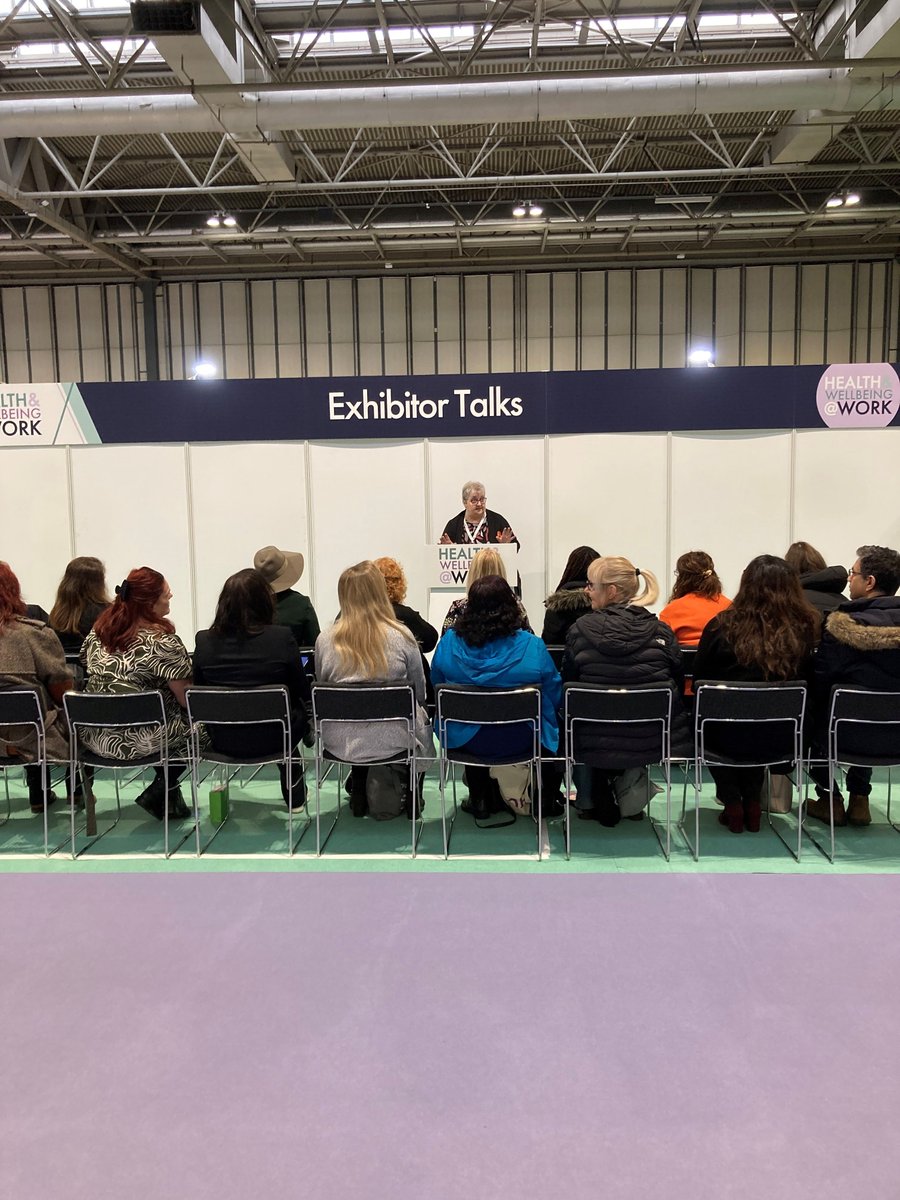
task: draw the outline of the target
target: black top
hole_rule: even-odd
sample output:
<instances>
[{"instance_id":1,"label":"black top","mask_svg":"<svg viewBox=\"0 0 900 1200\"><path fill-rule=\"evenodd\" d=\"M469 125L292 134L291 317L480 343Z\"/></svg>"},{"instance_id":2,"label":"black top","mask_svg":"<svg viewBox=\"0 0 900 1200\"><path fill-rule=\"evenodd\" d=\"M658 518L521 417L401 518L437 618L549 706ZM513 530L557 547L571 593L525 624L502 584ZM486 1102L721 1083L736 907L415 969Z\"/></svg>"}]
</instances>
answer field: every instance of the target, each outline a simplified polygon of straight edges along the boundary
<instances>
[{"instance_id":1,"label":"black top","mask_svg":"<svg viewBox=\"0 0 900 1200\"><path fill-rule=\"evenodd\" d=\"M425 657L425 653L432 651L437 644L439 634L436 629L431 625L416 611L405 605L394 603L393 607L395 618L411 632L417 643L422 653L422 662L426 687L426 706L434 706L434 691L430 671L430 665Z\"/></svg>"},{"instance_id":2,"label":"black top","mask_svg":"<svg viewBox=\"0 0 900 1200\"><path fill-rule=\"evenodd\" d=\"M476 542L475 545L486 544L493 544L499 541L499 534L511 525L503 515L491 510L486 510L485 515L486 519L487 537L484 543ZM447 522L443 531L450 539L453 544L470 544L465 532L465 509ZM520 543L514 536L511 543L519 547Z\"/></svg>"},{"instance_id":3,"label":"black top","mask_svg":"<svg viewBox=\"0 0 900 1200\"><path fill-rule=\"evenodd\" d=\"M198 631L196 639L193 680L198 685L238 688L284 685L288 691L291 710L291 730L295 741L299 741L307 727L306 707L311 701L310 686L302 668L298 645L289 628L273 624L243 638L218 636L211 630ZM258 726L246 729L220 726L209 729L213 747L223 753L251 757L264 755L280 748L281 736L277 727Z\"/></svg>"},{"instance_id":4,"label":"black top","mask_svg":"<svg viewBox=\"0 0 900 1200\"><path fill-rule=\"evenodd\" d=\"M570 627L581 617L591 611L591 603L585 591L587 580L567 582L562 588L548 596L545 602L546 611L541 636L546 645L564 645Z\"/></svg>"},{"instance_id":5,"label":"black top","mask_svg":"<svg viewBox=\"0 0 900 1200\"><path fill-rule=\"evenodd\" d=\"M74 657L79 654L84 640L99 616L108 607L104 604L91 604L86 607L82 614L78 630L74 632L63 632L55 630L67 657Z\"/></svg>"},{"instance_id":6,"label":"black top","mask_svg":"<svg viewBox=\"0 0 900 1200\"><path fill-rule=\"evenodd\" d=\"M826 614L833 611L847 600L843 593L848 581L846 568L838 566L830 566L821 571L809 572L801 575L800 580L806 600L819 611Z\"/></svg>"}]
</instances>

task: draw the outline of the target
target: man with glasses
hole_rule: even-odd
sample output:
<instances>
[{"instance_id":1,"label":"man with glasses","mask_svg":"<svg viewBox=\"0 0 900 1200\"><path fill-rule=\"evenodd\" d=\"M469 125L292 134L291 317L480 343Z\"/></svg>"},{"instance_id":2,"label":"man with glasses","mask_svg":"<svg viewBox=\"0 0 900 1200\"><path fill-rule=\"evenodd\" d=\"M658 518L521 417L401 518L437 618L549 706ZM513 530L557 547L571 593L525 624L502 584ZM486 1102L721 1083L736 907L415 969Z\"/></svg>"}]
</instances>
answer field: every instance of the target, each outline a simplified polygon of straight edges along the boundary
<instances>
[{"instance_id":1,"label":"man with glasses","mask_svg":"<svg viewBox=\"0 0 900 1200\"><path fill-rule=\"evenodd\" d=\"M815 663L815 676L818 704L820 754L825 743L824 728L833 685L842 684L882 691L900 691L900 598L896 594L900 585L900 553L892 549L876 546L862 546L857 552L858 557L848 572L848 588L850 599L828 617ZM843 797L836 788L829 804L827 767L816 767L809 772L815 781L818 798L807 805L807 814L828 824L833 810L835 825L867 826L871 821L869 798L871 787L871 768L850 766L845 775L850 801L845 813Z\"/></svg>"}]
</instances>

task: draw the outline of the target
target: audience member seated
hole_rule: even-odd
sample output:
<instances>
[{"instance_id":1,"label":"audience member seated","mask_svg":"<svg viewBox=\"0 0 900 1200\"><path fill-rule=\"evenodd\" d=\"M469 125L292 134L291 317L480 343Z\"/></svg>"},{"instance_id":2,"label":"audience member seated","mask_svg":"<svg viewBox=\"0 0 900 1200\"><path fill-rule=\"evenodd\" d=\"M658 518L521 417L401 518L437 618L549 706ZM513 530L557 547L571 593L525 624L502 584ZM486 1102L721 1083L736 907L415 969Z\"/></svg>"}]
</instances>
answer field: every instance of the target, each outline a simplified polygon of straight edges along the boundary
<instances>
[{"instance_id":1,"label":"audience member seated","mask_svg":"<svg viewBox=\"0 0 900 1200\"><path fill-rule=\"evenodd\" d=\"M290 706L291 747L294 752L308 730L307 711L311 702L310 684L303 670L298 646L290 628L273 624L275 608L272 590L260 572L254 569L244 569L229 577L222 587L212 628L197 632L193 666L193 684L240 689L281 685L287 688ZM213 725L208 732L213 750L239 758L254 758L283 753L282 728L274 725L235 726ZM293 771L291 807L296 810L306 803L302 766L296 764ZM279 764L282 795L287 806L288 800L285 764Z\"/></svg>"},{"instance_id":2,"label":"audience member seated","mask_svg":"<svg viewBox=\"0 0 900 1200\"><path fill-rule=\"evenodd\" d=\"M535 685L541 690L541 743L545 754L556 755L559 741L557 713L561 698L561 678L542 640L522 627L521 609L507 581L492 573L470 584L468 603L454 626L441 638L432 661L432 678L436 684L445 683L496 689ZM530 754L532 746L531 727L518 723L505 726L476 726L449 722L445 737L450 749L463 746L477 756L506 757L519 753ZM498 809L488 767L465 767L470 796L462 808L482 820ZM545 792L543 811L546 817L558 815L563 811L557 795L558 775L549 764L544 770Z\"/></svg>"},{"instance_id":3,"label":"audience member seated","mask_svg":"<svg viewBox=\"0 0 900 1200\"><path fill-rule=\"evenodd\" d=\"M600 557L599 553L589 546L579 546L570 553L561 577L555 591L549 595L545 601L546 611L541 636L546 645L564 645L570 626L580 617L590 611L591 605L587 592L587 573L591 562Z\"/></svg>"},{"instance_id":4,"label":"audience member seated","mask_svg":"<svg viewBox=\"0 0 900 1200\"><path fill-rule=\"evenodd\" d=\"M832 612L845 601L844 590L847 586L848 574L843 566L827 566L821 553L807 542L797 541L790 546L784 557L789 566L798 572L805 599L821 613L826 614Z\"/></svg>"},{"instance_id":5,"label":"audience member seated","mask_svg":"<svg viewBox=\"0 0 900 1200\"><path fill-rule=\"evenodd\" d=\"M116 598L98 618L83 642L81 657L87 673L87 693L115 693L160 690L164 702L169 760L187 759L187 728L184 710L186 689L192 682L191 658L168 617L172 592L163 575L147 566L132 570L123 583L115 588ZM87 748L100 756L128 760L159 753L159 732L152 729L86 729L81 737ZM163 819L167 802L169 816L181 819L190 815L178 783L186 768L172 760L169 770L169 790L166 796L164 771L156 767L153 782L136 798L139 805L158 820Z\"/></svg>"},{"instance_id":6,"label":"audience member seated","mask_svg":"<svg viewBox=\"0 0 900 1200\"><path fill-rule=\"evenodd\" d=\"M507 579L506 570L500 554L491 548L487 547L476 554L470 565L466 580L467 595L452 602L444 619L442 627L442 635L455 626L456 622L465 610L467 603L469 590L474 582L490 575L500 576L505 582ZM525 609L520 600L516 599L522 628L529 632L533 632Z\"/></svg>"},{"instance_id":7,"label":"audience member seated","mask_svg":"<svg viewBox=\"0 0 900 1200\"><path fill-rule=\"evenodd\" d=\"M768 554L753 559L744 570L733 604L708 624L702 634L694 666L694 680L749 682L812 680L812 659L819 628L819 617L804 598L798 574L782 559ZM756 832L760 829L762 791L765 781L765 768L714 766L710 768L724 810L718 820L733 833ZM765 725L725 735L720 729L706 737L707 746L730 756L765 756L768 748ZM782 772L787 773L793 764L785 763Z\"/></svg>"},{"instance_id":8,"label":"audience member seated","mask_svg":"<svg viewBox=\"0 0 900 1200\"><path fill-rule=\"evenodd\" d=\"M588 568L588 587L592 611L578 619L569 630L563 662L563 681L622 687L651 684L671 686L679 693L673 697L672 741L674 754L686 754L689 742L688 722L680 700L684 679L681 656L672 630L648 610L660 593L655 575L638 569L627 558L608 556L595 559ZM657 745L657 738L641 733L628 737L622 732L613 737L602 729L586 727L580 738L584 761L590 769L589 778L584 770L576 770L579 816L583 819L593 819L608 827L618 824L621 817L615 787L621 772L636 765L634 760Z\"/></svg>"},{"instance_id":9,"label":"audience member seated","mask_svg":"<svg viewBox=\"0 0 900 1200\"><path fill-rule=\"evenodd\" d=\"M272 589L275 599L275 623L289 627L300 647L313 646L320 632L319 620L309 597L291 589L303 574L304 560L302 553L282 551L273 546L266 546L255 554L253 566L260 573Z\"/></svg>"},{"instance_id":10,"label":"audience member seated","mask_svg":"<svg viewBox=\"0 0 900 1200\"><path fill-rule=\"evenodd\" d=\"M374 560L374 564L384 577L385 582L396 620L407 627L417 642L422 653L422 662L426 685L426 702L429 709L433 709L434 699L433 687L430 676L430 668L425 655L435 649L439 636L436 629L422 617L420 613L404 604L407 593L407 580L402 566L395 559L388 557L381 557Z\"/></svg>"},{"instance_id":11,"label":"audience member seated","mask_svg":"<svg viewBox=\"0 0 900 1200\"><path fill-rule=\"evenodd\" d=\"M411 683L418 706L416 734L417 751L423 762L434 758L433 740L425 709L425 680L419 648L410 631L396 619L382 574L372 561L364 561L346 569L337 581L340 614L334 624L320 633L316 643L317 682L324 683ZM325 749L337 759L351 762L351 810L355 816L364 817L368 810L367 792L368 762L381 762L411 750L398 723L350 722L325 728L322 739ZM408 769L403 766L405 803L408 809L413 786Z\"/></svg>"},{"instance_id":12,"label":"audience member seated","mask_svg":"<svg viewBox=\"0 0 900 1200\"><path fill-rule=\"evenodd\" d=\"M706 552L694 550L681 555L676 562L676 579L669 601L660 613L659 619L672 629L679 644L687 646L696 646L705 627L711 619L730 605L731 601L723 595L721 582L716 572L712 558Z\"/></svg>"},{"instance_id":13,"label":"audience member seated","mask_svg":"<svg viewBox=\"0 0 900 1200\"><path fill-rule=\"evenodd\" d=\"M66 721L61 706L63 694L73 686L72 672L67 665L58 639L45 623L26 616L26 606L21 595L19 581L7 563L0 561L0 690L30 689L37 693L44 716L45 730L45 750L48 761L67 762L69 755ZM21 758L23 764L32 763L37 756L36 740L32 732L15 727L0 727L0 755ZM31 811L40 815L44 808L41 767L25 765ZM51 792L47 797L50 804L57 798Z\"/></svg>"},{"instance_id":14,"label":"audience member seated","mask_svg":"<svg viewBox=\"0 0 900 1200\"><path fill-rule=\"evenodd\" d=\"M850 599L827 618L821 643L815 658L815 677L817 697L814 757L825 757L827 720L832 686L841 684L881 691L900 692L900 598L896 594L900 585L900 552L876 545L858 548L856 560L848 572ZM845 813L843 797L836 788L832 800L835 825L867 826L871 821L869 798L871 790L871 768L851 766L845 776L850 801ZM830 821L827 768L817 767L810 772L817 785L818 800L808 801L807 814L826 823Z\"/></svg>"},{"instance_id":15,"label":"audience member seated","mask_svg":"<svg viewBox=\"0 0 900 1200\"><path fill-rule=\"evenodd\" d=\"M67 566L58 588L54 604L49 615L48 623L58 636L66 655L74 656L79 654L85 637L98 617L111 602L107 590L104 564L96 557L76 557Z\"/></svg>"}]
</instances>

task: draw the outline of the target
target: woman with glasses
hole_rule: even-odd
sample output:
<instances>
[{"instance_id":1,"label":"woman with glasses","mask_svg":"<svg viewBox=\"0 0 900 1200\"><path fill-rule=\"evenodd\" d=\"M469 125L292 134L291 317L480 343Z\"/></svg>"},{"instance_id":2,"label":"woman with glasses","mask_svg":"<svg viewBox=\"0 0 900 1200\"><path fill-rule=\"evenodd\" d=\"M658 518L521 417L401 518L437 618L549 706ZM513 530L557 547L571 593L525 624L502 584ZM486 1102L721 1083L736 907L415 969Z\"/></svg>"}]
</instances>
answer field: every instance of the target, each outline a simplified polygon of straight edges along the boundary
<instances>
[{"instance_id":1,"label":"woman with glasses","mask_svg":"<svg viewBox=\"0 0 900 1200\"><path fill-rule=\"evenodd\" d=\"M637 567L625 557L607 556L593 560L588 569L587 593L592 610L577 620L568 633L562 671L564 681L625 687L651 683L674 688L673 696L673 745L683 752L687 747L689 726L680 699L684 678L680 652L672 630L647 609L658 598L659 590L655 574ZM585 799L583 786L579 791L579 816L609 826L617 825L621 817L615 785L624 770L653 761L659 737L644 730L629 733L625 727L613 736L603 727L586 726L577 746L579 760L587 764L590 769L590 799Z\"/></svg>"},{"instance_id":2,"label":"woman with glasses","mask_svg":"<svg viewBox=\"0 0 900 1200\"><path fill-rule=\"evenodd\" d=\"M462 488L463 510L446 523L439 542L446 544L471 544L514 543L518 548L519 542L505 517L487 508L484 484L478 481L468 481Z\"/></svg>"}]
</instances>

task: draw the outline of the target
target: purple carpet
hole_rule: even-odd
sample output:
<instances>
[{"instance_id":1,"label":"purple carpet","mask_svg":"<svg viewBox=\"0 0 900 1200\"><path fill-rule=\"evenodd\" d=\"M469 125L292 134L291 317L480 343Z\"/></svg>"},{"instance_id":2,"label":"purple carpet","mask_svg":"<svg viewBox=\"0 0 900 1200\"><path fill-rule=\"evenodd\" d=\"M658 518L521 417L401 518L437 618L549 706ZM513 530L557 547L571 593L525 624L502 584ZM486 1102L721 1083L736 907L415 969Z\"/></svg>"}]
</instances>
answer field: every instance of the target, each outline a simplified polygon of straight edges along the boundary
<instances>
[{"instance_id":1,"label":"purple carpet","mask_svg":"<svg viewBox=\"0 0 900 1200\"><path fill-rule=\"evenodd\" d=\"M895 1136L900 1050L894 1031L900 983L896 876L615 876L299 874L8 876L0 878L3 913L3 1191L17 1200L92 1200L176 1196L205 1200L356 1197L415 1198L716 1198L894 1196L900 1179L900 1144Z\"/></svg>"}]
</instances>

